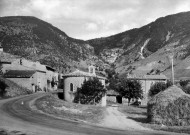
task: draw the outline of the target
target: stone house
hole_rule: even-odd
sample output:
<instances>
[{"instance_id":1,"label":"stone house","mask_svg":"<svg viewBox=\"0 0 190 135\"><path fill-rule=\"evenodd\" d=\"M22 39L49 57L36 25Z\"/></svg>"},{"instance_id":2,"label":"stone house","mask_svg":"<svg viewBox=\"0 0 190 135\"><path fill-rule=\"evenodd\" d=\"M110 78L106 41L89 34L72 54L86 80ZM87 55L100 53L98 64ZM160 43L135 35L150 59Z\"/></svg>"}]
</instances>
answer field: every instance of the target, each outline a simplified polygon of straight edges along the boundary
<instances>
[{"instance_id":1,"label":"stone house","mask_svg":"<svg viewBox=\"0 0 190 135\"><path fill-rule=\"evenodd\" d=\"M63 75L63 81L64 85L63 87L64 99L69 102L73 102L74 98L74 94L77 90L77 88L80 88L84 81L85 80L87 80L91 78L96 77L100 80L103 85L105 86L105 82L106 78L99 76L96 75L95 71L95 67L93 66L89 66L89 72L85 72L83 71L77 70L68 74ZM102 106L106 106L106 94L103 98L102 96L101 104Z\"/></svg>"},{"instance_id":2,"label":"stone house","mask_svg":"<svg viewBox=\"0 0 190 135\"><path fill-rule=\"evenodd\" d=\"M45 91L47 90L46 83L47 85L46 78L46 72L38 70L11 70L7 71L4 75L4 77L16 83L21 86L33 91L34 92L41 91Z\"/></svg>"},{"instance_id":3,"label":"stone house","mask_svg":"<svg viewBox=\"0 0 190 135\"><path fill-rule=\"evenodd\" d=\"M31 71L35 71L34 77L33 79L35 83L34 84L35 89L35 90L32 87L33 91L34 91L38 91L36 90L39 89L39 88L44 91L50 91L55 90L57 89L58 75L58 74L55 69L52 68L46 65L43 65L38 62L35 62L28 60L21 58L23 59L10 59L8 60L4 59L0 59L1 70L1 74L6 74L7 72L12 74L14 70L14 75L16 71L17 72L20 74L26 73L24 74L26 74ZM19 82L17 83L22 86L25 86L20 83L21 78L15 77L17 78L13 78L10 80L15 80L15 82ZM27 79L23 82L30 81L27 83L31 84L31 79ZM52 86L52 81L55 82L56 86L55 84L53 88ZM26 87L31 89L30 85L26 85L28 86ZM9 77L8 79L10 79Z\"/></svg>"},{"instance_id":4,"label":"stone house","mask_svg":"<svg viewBox=\"0 0 190 135\"><path fill-rule=\"evenodd\" d=\"M127 79L135 80L139 80L141 83L143 91L143 99L141 100L141 104L143 105L147 105L148 99L148 95L150 88L154 83L159 82L164 82L166 83L168 79L165 75L145 75L140 77L132 76L128 76Z\"/></svg>"}]
</instances>

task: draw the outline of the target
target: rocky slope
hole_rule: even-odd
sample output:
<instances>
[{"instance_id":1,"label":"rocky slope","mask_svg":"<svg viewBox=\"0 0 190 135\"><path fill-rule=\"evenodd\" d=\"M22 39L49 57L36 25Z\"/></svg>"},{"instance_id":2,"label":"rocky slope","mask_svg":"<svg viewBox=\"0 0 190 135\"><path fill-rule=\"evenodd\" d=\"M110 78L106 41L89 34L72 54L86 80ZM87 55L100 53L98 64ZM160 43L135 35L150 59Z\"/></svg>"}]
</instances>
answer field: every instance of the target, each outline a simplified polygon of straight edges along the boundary
<instances>
[{"instance_id":1,"label":"rocky slope","mask_svg":"<svg viewBox=\"0 0 190 135\"><path fill-rule=\"evenodd\" d=\"M77 67L85 68L88 65L92 63L99 63L99 65L102 65L102 61L98 59L98 57L94 55L94 49L87 42L80 40L74 39L68 36L63 32L57 28L48 23L34 17L20 16L10 17L0 17L0 42L5 52L20 56L34 61L38 61L43 64L46 64L53 67L57 69L61 72L68 72Z\"/></svg>"},{"instance_id":2,"label":"rocky slope","mask_svg":"<svg viewBox=\"0 0 190 135\"><path fill-rule=\"evenodd\" d=\"M144 75L145 74L156 74L163 73L170 77L170 69L171 67L169 62L167 56L174 54L174 64L176 70L183 68L189 68L190 64L186 62L189 60L190 48L190 12L181 13L160 18L153 22L145 26L120 33L109 37L94 39L88 41L94 48L96 54L106 61L111 64L111 63L115 65L116 71L122 75L126 76L128 74Z\"/></svg>"}]
</instances>

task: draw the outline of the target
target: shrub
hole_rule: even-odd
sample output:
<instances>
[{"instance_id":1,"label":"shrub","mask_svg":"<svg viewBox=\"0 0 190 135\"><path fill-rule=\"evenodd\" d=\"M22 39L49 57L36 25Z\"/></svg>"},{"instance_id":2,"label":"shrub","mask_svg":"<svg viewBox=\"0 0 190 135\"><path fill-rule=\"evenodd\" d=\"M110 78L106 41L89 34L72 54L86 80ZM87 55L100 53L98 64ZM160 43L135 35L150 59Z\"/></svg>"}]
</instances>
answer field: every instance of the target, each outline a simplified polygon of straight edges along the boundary
<instances>
[{"instance_id":1,"label":"shrub","mask_svg":"<svg viewBox=\"0 0 190 135\"><path fill-rule=\"evenodd\" d=\"M148 94L151 98L152 97L160 92L165 90L166 89L173 84L169 81L166 82L168 83L162 82L157 82L151 86L151 87Z\"/></svg>"},{"instance_id":2,"label":"shrub","mask_svg":"<svg viewBox=\"0 0 190 135\"><path fill-rule=\"evenodd\" d=\"M106 91L106 90L102 84L98 79L99 78L92 78L88 80L86 82L86 79L82 85L82 87L77 89L76 93L75 91L75 96L74 101L75 103L79 103L80 102L82 104L90 104L99 103L104 95L105 95Z\"/></svg>"},{"instance_id":3,"label":"shrub","mask_svg":"<svg viewBox=\"0 0 190 135\"><path fill-rule=\"evenodd\" d=\"M182 87L188 86L187 85L190 81L188 80L180 80L179 85L180 83L181 88Z\"/></svg>"},{"instance_id":4,"label":"shrub","mask_svg":"<svg viewBox=\"0 0 190 135\"><path fill-rule=\"evenodd\" d=\"M180 82L179 83L182 89L186 94L190 94L190 85L189 84L190 80L180 80Z\"/></svg>"}]
</instances>

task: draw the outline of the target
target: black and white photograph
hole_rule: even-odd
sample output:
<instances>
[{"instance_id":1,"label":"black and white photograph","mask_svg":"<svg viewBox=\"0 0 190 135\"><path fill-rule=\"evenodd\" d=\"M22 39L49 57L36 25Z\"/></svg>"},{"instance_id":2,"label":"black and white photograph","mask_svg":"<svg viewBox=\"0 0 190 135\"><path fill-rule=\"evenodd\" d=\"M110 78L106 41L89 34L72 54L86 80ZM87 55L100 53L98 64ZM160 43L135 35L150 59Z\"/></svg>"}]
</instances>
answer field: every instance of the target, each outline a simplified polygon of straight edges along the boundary
<instances>
[{"instance_id":1,"label":"black and white photograph","mask_svg":"<svg viewBox=\"0 0 190 135\"><path fill-rule=\"evenodd\" d=\"M183 135L190 134L190 0L0 0L0 135Z\"/></svg>"}]
</instances>

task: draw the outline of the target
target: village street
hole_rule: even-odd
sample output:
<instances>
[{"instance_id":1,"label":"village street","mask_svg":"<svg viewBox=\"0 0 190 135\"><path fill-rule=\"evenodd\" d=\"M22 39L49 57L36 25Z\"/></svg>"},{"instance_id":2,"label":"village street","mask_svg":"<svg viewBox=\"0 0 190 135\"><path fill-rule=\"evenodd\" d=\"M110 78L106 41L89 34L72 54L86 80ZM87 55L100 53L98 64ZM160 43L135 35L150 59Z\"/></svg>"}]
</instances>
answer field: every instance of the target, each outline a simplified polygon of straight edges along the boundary
<instances>
[{"instance_id":1,"label":"village street","mask_svg":"<svg viewBox=\"0 0 190 135\"><path fill-rule=\"evenodd\" d=\"M139 124L133 120L129 119L122 113L118 111L117 107L108 107L106 111L106 116L104 120L102 121L101 125L105 127L116 129L127 130L145 130L149 131L152 129L145 128L143 127Z\"/></svg>"},{"instance_id":2,"label":"village street","mask_svg":"<svg viewBox=\"0 0 190 135\"><path fill-rule=\"evenodd\" d=\"M14 131L19 132L23 134L30 135L82 135L86 134L97 135L124 135L128 134L133 135L133 134L138 135L142 134L151 135L159 135L163 134L170 135L175 135L175 133L170 133L159 131L148 130L142 127L138 124L132 120L126 120L125 116L116 109L118 108L110 107L107 108L107 114L100 126L78 122L79 121L73 121L65 119L61 119L54 117L49 116L39 112L39 111L32 110L30 106L34 99L41 97L48 93L37 93L35 94L9 99L4 100L0 100L0 128L6 129L10 131ZM121 130L118 129L119 126Z\"/></svg>"}]
</instances>

